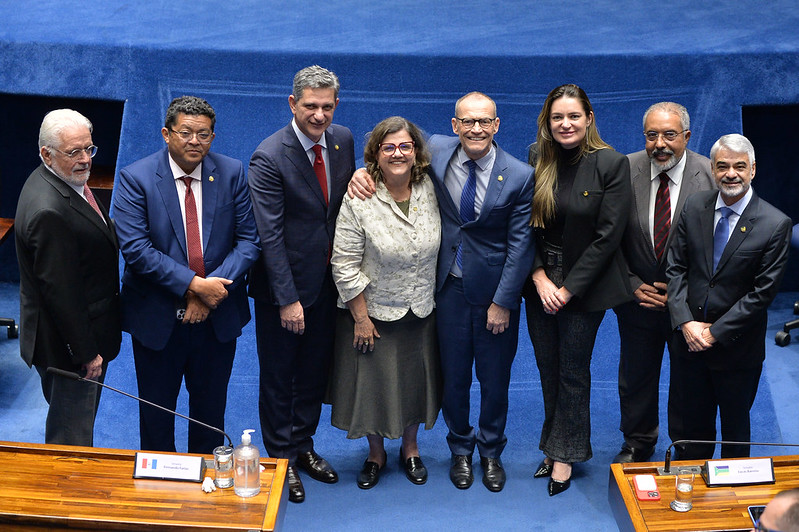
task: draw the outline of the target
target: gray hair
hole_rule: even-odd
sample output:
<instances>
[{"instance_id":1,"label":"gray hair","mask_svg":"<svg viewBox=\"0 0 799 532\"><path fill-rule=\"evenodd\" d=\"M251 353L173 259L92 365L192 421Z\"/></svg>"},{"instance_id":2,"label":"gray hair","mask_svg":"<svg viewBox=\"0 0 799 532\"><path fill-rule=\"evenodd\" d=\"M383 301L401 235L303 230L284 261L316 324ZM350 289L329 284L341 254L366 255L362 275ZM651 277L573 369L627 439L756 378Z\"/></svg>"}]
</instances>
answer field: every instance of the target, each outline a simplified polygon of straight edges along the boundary
<instances>
[{"instance_id":1,"label":"gray hair","mask_svg":"<svg viewBox=\"0 0 799 532\"><path fill-rule=\"evenodd\" d=\"M663 102L659 102L652 105L647 109L643 116L643 128L646 129L646 121L650 113L654 111L661 111L676 115L680 118L681 129L686 130L690 130L690 119L689 114L686 108L678 103L665 101Z\"/></svg>"},{"instance_id":2,"label":"gray hair","mask_svg":"<svg viewBox=\"0 0 799 532\"><path fill-rule=\"evenodd\" d=\"M750 141L745 136L738 134L729 134L721 137L715 142L710 151L710 158L713 162L717 153L720 149L725 148L735 153L746 153L748 156L750 165L755 163L755 153L754 148Z\"/></svg>"},{"instance_id":3,"label":"gray hair","mask_svg":"<svg viewBox=\"0 0 799 532\"><path fill-rule=\"evenodd\" d=\"M799 489L793 488L795 489L785 490L779 493L773 498L789 499L791 502L780 517L776 521L776 526L782 531L788 532L799 531Z\"/></svg>"},{"instance_id":4,"label":"gray hair","mask_svg":"<svg viewBox=\"0 0 799 532\"><path fill-rule=\"evenodd\" d=\"M61 134L65 129L75 127L86 127L90 133L93 131L92 123L84 116L78 112L70 109L57 109L46 114L40 127L38 143L41 152L41 147L48 147L57 148L60 144L60 138Z\"/></svg>"},{"instance_id":5,"label":"gray hair","mask_svg":"<svg viewBox=\"0 0 799 532\"><path fill-rule=\"evenodd\" d=\"M306 88L315 89L328 89L332 88L334 91L334 98L338 98L340 85L339 80L335 73L318 65L313 65L303 69L296 73L293 82L293 93L294 99L298 101L302 97L303 93Z\"/></svg>"}]
</instances>

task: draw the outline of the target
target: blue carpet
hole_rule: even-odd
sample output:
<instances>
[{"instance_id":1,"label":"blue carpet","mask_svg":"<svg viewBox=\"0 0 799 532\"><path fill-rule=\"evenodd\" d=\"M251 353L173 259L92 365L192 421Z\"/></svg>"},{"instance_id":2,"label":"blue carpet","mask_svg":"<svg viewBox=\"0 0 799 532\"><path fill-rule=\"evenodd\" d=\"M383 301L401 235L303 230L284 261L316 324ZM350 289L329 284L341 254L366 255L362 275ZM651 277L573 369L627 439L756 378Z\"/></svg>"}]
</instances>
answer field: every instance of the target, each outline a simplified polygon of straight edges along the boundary
<instances>
[{"instance_id":1,"label":"blue carpet","mask_svg":"<svg viewBox=\"0 0 799 532\"><path fill-rule=\"evenodd\" d=\"M420 448L431 477L425 486L410 485L397 465L398 441L388 442L389 464L378 486L366 492L355 487L355 478L367 453L364 440L346 440L345 433L329 425L330 410L326 406L316 439L317 449L337 467L341 481L332 486L306 480L306 503L287 506L286 530L381 530L490 529L515 530L616 530L607 502L608 465L620 446L618 400L616 384L618 338L614 313L608 313L601 327L592 364L592 414L594 459L576 466L571 489L553 499L546 495L546 479L532 479L532 469L542 457L537 449L543 413L540 385L527 331L521 331L519 351L513 367L507 433L509 442L503 456L509 479L502 493L489 493L480 483L479 471L474 487L465 491L456 490L448 480L449 452L445 442L446 428L441 418L432 430L420 432ZM771 309L766 365L753 413L753 440L799 442L799 427L794 408L799 400L799 342L782 349L773 344L773 335L791 315L795 293L780 294ZM17 340L6 340L2 330L0 334L0 440L43 442L46 408L35 371L28 369L19 357ZM245 428L256 428L255 441L263 453L257 410L257 363L253 325L249 324L240 340L228 394L226 430L235 440ZM97 446L116 448L138 448L138 407L133 400L105 390L97 420L95 442ZM135 395L136 385L129 339L126 335L120 355L111 365L106 383ZM0 316L18 316L18 285L0 282ZM666 432L667 366L661 382L661 418ZM787 448L753 448L753 454L796 454L796 449ZM186 421L177 420L178 448L185 451ZM662 457L669 440L663 435L655 456ZM476 413L480 388L474 385L472 407ZM187 413L185 391L177 410ZM334 516L333 522L323 520L324 516Z\"/></svg>"}]
</instances>

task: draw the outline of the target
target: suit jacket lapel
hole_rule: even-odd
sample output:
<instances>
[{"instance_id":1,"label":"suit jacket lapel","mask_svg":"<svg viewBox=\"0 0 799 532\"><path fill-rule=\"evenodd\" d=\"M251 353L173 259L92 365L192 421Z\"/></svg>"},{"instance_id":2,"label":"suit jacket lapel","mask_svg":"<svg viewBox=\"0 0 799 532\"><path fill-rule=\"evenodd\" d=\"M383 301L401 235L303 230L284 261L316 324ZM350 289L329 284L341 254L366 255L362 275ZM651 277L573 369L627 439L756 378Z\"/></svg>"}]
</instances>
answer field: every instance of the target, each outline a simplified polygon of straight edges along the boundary
<instances>
[{"instance_id":1,"label":"suit jacket lapel","mask_svg":"<svg viewBox=\"0 0 799 532\"><path fill-rule=\"evenodd\" d=\"M717 270L721 270L729 259L736 251L740 246L746 237L751 234L756 222L758 206L759 201L754 192L747 206L741 215L735 227L731 231L728 241L720 258Z\"/></svg>"},{"instance_id":2,"label":"suit jacket lapel","mask_svg":"<svg viewBox=\"0 0 799 532\"><path fill-rule=\"evenodd\" d=\"M172 226L175 236L185 255L188 256L182 212L180 207L180 203L183 199L179 198L175 184L176 177L173 175L168 160L168 151L164 147L161 159L156 170L156 187L161 195L165 210Z\"/></svg>"},{"instance_id":3,"label":"suit jacket lapel","mask_svg":"<svg viewBox=\"0 0 799 532\"><path fill-rule=\"evenodd\" d=\"M705 204L703 213L700 216L700 233L702 241L702 246L705 252L706 267L708 272L713 276L714 234L715 227L714 222L715 204L717 197L717 193L708 198Z\"/></svg>"},{"instance_id":4,"label":"suit jacket lapel","mask_svg":"<svg viewBox=\"0 0 799 532\"><path fill-rule=\"evenodd\" d=\"M655 255L654 248L650 234L649 206L651 199L651 173L649 164L639 164L632 181L632 188L637 208L637 217L639 229L648 245L647 248L650 253L653 260L655 259Z\"/></svg>"},{"instance_id":5,"label":"suit jacket lapel","mask_svg":"<svg viewBox=\"0 0 799 532\"><path fill-rule=\"evenodd\" d=\"M327 209L327 203L322 194L321 188L311 163L297 136L294 132L293 128L290 123L285 129L285 133L283 143L286 148L286 157L295 167L298 173L306 183L322 205ZM330 156L328 158L331 162L331 166L334 166ZM331 150L327 150L329 155Z\"/></svg>"},{"instance_id":6,"label":"suit jacket lapel","mask_svg":"<svg viewBox=\"0 0 799 532\"><path fill-rule=\"evenodd\" d=\"M448 165L459 145L459 139L455 138L444 137L444 141L439 149L433 149L433 155L431 165L432 173L432 177L442 192L439 198L439 202L440 208L446 210L449 216L460 221L459 209L455 204L445 184L445 177Z\"/></svg>"},{"instance_id":7,"label":"suit jacket lapel","mask_svg":"<svg viewBox=\"0 0 799 532\"><path fill-rule=\"evenodd\" d=\"M504 187L505 179L502 175L508 167L507 160L504 152L498 147L496 147L496 154L493 166L490 176L482 206L481 205L480 215L477 220L482 220L486 218L493 209L497 202Z\"/></svg>"},{"instance_id":8,"label":"suit jacket lapel","mask_svg":"<svg viewBox=\"0 0 799 532\"><path fill-rule=\"evenodd\" d=\"M333 133L328 129L325 134L327 147L328 159L331 167L327 169L330 180L330 189L329 191L330 203L334 203L334 199L342 198L346 191L347 185L352 176L346 174L347 165L345 159L346 155L342 151ZM332 214L328 207L328 215ZM314 172L314 179L316 178Z\"/></svg>"},{"instance_id":9,"label":"suit jacket lapel","mask_svg":"<svg viewBox=\"0 0 799 532\"><path fill-rule=\"evenodd\" d=\"M210 157L206 156L202 162L202 176L201 181L203 210L202 208L203 224L202 229L203 233L202 238L203 246L203 250L207 250L209 245L216 212L218 186L216 172L216 167Z\"/></svg>"}]
</instances>

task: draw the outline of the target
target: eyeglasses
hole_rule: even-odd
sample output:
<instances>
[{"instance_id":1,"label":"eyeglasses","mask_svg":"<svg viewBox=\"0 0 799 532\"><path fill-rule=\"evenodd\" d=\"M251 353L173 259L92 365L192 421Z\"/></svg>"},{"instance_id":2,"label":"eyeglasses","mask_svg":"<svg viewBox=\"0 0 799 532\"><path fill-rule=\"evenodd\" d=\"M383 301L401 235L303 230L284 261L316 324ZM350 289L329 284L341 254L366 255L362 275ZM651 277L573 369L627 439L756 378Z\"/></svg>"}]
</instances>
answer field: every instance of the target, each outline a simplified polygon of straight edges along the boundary
<instances>
[{"instance_id":1,"label":"eyeglasses","mask_svg":"<svg viewBox=\"0 0 799 532\"><path fill-rule=\"evenodd\" d=\"M79 148L72 150L69 152L65 152L54 147L49 147L52 149L66 156L71 159L75 159L82 154L85 153L91 158L95 156L98 148L94 145L91 145L85 148Z\"/></svg>"},{"instance_id":2,"label":"eyeglasses","mask_svg":"<svg viewBox=\"0 0 799 532\"><path fill-rule=\"evenodd\" d=\"M687 131L689 131L686 129L678 132L676 131L671 131L671 130L661 133L654 131L649 131L643 132L647 140L652 142L657 141L661 135L666 141L673 141L680 135Z\"/></svg>"},{"instance_id":3,"label":"eyeglasses","mask_svg":"<svg viewBox=\"0 0 799 532\"><path fill-rule=\"evenodd\" d=\"M766 528L766 527L760 524L760 520L758 519L754 524L754 530L758 531L759 532L780 532L779 530L775 529Z\"/></svg>"},{"instance_id":4,"label":"eyeglasses","mask_svg":"<svg viewBox=\"0 0 799 532\"><path fill-rule=\"evenodd\" d=\"M207 144L211 142L213 136L213 132L207 131L194 132L187 130L176 131L170 128L171 132L179 136L184 142L188 142L192 140L195 135L199 143Z\"/></svg>"},{"instance_id":5,"label":"eyeglasses","mask_svg":"<svg viewBox=\"0 0 799 532\"><path fill-rule=\"evenodd\" d=\"M392 156L398 148L402 155L408 155L412 153L414 149L414 142L412 141L410 142L404 142L399 144L387 143L380 143L379 148L384 155L388 156Z\"/></svg>"},{"instance_id":6,"label":"eyeglasses","mask_svg":"<svg viewBox=\"0 0 799 532\"><path fill-rule=\"evenodd\" d=\"M453 117L458 121L467 129L472 129L477 122L483 129L487 128L492 125L495 121L497 117L491 118L482 118L478 119Z\"/></svg>"}]
</instances>

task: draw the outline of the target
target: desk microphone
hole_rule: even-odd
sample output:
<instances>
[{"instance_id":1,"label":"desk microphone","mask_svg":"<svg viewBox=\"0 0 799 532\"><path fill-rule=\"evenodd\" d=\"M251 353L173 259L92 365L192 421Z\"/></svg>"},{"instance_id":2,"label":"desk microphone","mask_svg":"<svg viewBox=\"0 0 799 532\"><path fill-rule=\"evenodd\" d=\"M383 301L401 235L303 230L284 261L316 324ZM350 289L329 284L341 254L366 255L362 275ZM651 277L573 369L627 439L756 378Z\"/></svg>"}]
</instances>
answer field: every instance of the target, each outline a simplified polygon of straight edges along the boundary
<instances>
[{"instance_id":1,"label":"desk microphone","mask_svg":"<svg viewBox=\"0 0 799 532\"><path fill-rule=\"evenodd\" d=\"M670 444L666 451L665 456L664 466L657 468L659 475L664 476L675 475L682 472L678 466L676 473L671 471L671 451L674 446L680 444L717 444L740 445L781 446L786 446L799 447L799 444L764 442L752 442L726 441L692 440L686 439L684 440L676 440ZM685 472L692 472L696 473L700 466L689 466Z\"/></svg>"},{"instance_id":2,"label":"desk microphone","mask_svg":"<svg viewBox=\"0 0 799 532\"><path fill-rule=\"evenodd\" d=\"M60 376L72 380L83 381L95 384L131 398L141 402L192 422L223 435L227 438L228 444L232 448L232 442L230 437L222 430L169 409L149 401L117 389L100 382L80 376L79 374L53 367L48 367L46 371L51 374Z\"/></svg>"}]
</instances>

